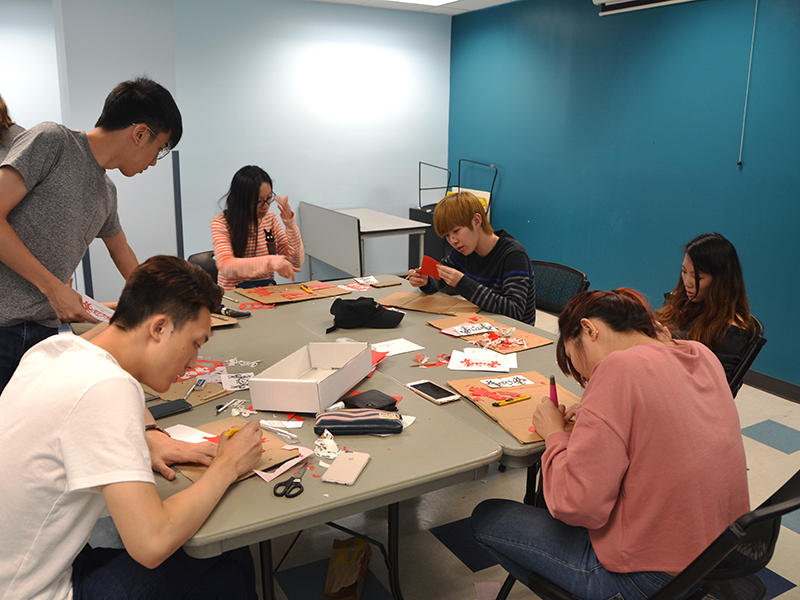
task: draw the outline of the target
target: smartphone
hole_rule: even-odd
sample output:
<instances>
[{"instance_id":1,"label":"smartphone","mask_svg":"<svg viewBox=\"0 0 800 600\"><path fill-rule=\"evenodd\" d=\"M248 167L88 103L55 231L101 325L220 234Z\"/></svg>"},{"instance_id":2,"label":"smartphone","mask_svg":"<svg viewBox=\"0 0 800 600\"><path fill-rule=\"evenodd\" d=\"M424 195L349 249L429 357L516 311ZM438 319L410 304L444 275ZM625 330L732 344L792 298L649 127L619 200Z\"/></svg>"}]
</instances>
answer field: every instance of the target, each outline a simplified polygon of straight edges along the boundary
<instances>
[{"instance_id":1,"label":"smartphone","mask_svg":"<svg viewBox=\"0 0 800 600\"><path fill-rule=\"evenodd\" d=\"M442 404L454 401L459 400L460 396L456 393L428 380L422 380L405 384L405 386L424 398L436 404Z\"/></svg>"},{"instance_id":2,"label":"smartphone","mask_svg":"<svg viewBox=\"0 0 800 600\"><path fill-rule=\"evenodd\" d=\"M353 485L368 462L370 458L369 454L361 452L347 451L342 451L334 460L321 478L322 482L344 485Z\"/></svg>"},{"instance_id":3,"label":"smartphone","mask_svg":"<svg viewBox=\"0 0 800 600\"><path fill-rule=\"evenodd\" d=\"M175 400L162 403L149 407L149 411L155 419L157 419L187 411L192 409L192 405L188 402L182 399Z\"/></svg>"}]
</instances>

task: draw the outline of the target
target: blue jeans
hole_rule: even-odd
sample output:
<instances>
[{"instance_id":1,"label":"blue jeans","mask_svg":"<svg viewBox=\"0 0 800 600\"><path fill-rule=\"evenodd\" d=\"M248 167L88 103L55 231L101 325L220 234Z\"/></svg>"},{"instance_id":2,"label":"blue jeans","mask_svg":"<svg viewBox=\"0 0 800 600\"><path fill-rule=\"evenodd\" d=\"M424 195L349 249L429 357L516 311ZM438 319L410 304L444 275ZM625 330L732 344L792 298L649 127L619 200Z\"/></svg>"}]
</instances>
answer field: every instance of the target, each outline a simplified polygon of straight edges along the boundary
<instances>
[{"instance_id":1,"label":"blue jeans","mask_svg":"<svg viewBox=\"0 0 800 600\"><path fill-rule=\"evenodd\" d=\"M104 548L92 548L87 545L74 561L72 579L74 600L200 600L257 600L254 565L249 549L245 547L208 559L190 558L181 548L155 569L149 569L134 561L125 550Z\"/></svg>"},{"instance_id":2,"label":"blue jeans","mask_svg":"<svg viewBox=\"0 0 800 600\"><path fill-rule=\"evenodd\" d=\"M587 529L568 525L551 516L547 510L509 500L494 499L481 502L472 513L473 537L491 553L506 570L518 580L526 583L530 574L534 572L583 600L640 600L648 597L668 583L673 578L662 572L613 573L601 565L593 549Z\"/></svg>"},{"instance_id":3,"label":"blue jeans","mask_svg":"<svg viewBox=\"0 0 800 600\"><path fill-rule=\"evenodd\" d=\"M6 327L0 327L0 394L6 387L25 352L39 342L57 333L58 329L44 326L32 321L29 321Z\"/></svg>"}]
</instances>

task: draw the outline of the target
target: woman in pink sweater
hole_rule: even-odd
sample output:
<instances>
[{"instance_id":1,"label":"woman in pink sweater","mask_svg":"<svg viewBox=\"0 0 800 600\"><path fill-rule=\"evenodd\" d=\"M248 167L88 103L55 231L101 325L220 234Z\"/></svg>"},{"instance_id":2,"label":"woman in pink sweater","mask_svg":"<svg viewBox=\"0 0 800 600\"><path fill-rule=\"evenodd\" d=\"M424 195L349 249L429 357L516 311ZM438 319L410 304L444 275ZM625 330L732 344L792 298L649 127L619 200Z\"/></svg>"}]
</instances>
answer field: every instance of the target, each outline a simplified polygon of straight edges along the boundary
<instances>
[{"instance_id":1,"label":"woman in pink sweater","mask_svg":"<svg viewBox=\"0 0 800 600\"><path fill-rule=\"evenodd\" d=\"M734 520L749 510L746 466L738 415L722 366L712 352L700 342L659 339L656 321L645 300L635 291L624 288L612 291L586 291L571 300L559 317L560 335L556 350L559 367L586 388L577 407L556 406L546 398L533 411L532 422L547 444L542 460L545 509L506 500L487 500L476 507L472 517L473 534L515 578L524 581L535 571L583 600L605 600L619 594L623 600L639 600L658 590L687 565ZM575 416L573 432L566 433L566 423Z\"/></svg>"},{"instance_id":2,"label":"woman in pink sweater","mask_svg":"<svg viewBox=\"0 0 800 600\"><path fill-rule=\"evenodd\" d=\"M252 287L275 284L275 273L293 281L295 272L299 272L305 258L303 242L287 197L277 196L273 190L271 177L262 169L253 165L243 167L234 175L229 192L225 197L225 210L211 220L211 226L214 255L218 271L218 284L226 290L238 287ZM277 203L283 225L269 209L273 201Z\"/></svg>"}]
</instances>

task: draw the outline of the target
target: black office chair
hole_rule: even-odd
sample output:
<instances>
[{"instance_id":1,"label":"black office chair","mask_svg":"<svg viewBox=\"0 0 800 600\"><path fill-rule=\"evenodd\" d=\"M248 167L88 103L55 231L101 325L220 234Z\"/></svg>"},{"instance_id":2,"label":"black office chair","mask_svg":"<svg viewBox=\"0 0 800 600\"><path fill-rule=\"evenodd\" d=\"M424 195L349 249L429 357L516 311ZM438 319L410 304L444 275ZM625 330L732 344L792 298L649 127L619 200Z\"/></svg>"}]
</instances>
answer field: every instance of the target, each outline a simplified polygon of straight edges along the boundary
<instances>
[{"instance_id":1,"label":"black office chair","mask_svg":"<svg viewBox=\"0 0 800 600\"><path fill-rule=\"evenodd\" d=\"M536 288L536 305L537 309L558 315L573 296L588 289L589 283L585 274L571 267L557 263L545 261L531 260Z\"/></svg>"},{"instance_id":2,"label":"black office chair","mask_svg":"<svg viewBox=\"0 0 800 600\"><path fill-rule=\"evenodd\" d=\"M800 470L792 478L759 507L736 520L688 566L663 588L651 596L648 600L676 600L697 586L700 582L704 582L698 590L689 596L687 600L762 600L767 592L763 583L755 574L766 566L772 557L779 532L781 517L800 508ZM528 579L527 586L539 596L553 600L580 600L574 596L541 576L534 574ZM501 591L496 600L505 600L509 591Z\"/></svg>"},{"instance_id":3,"label":"black office chair","mask_svg":"<svg viewBox=\"0 0 800 600\"><path fill-rule=\"evenodd\" d=\"M756 327L756 331L754 337L746 346L741 356L740 361L733 373L732 377L729 383L734 398L742 386L744 377L757 356L766 342L764 335L765 329L763 325L757 318L753 316Z\"/></svg>"},{"instance_id":4,"label":"black office chair","mask_svg":"<svg viewBox=\"0 0 800 600\"><path fill-rule=\"evenodd\" d=\"M213 251L208 251L206 252L197 253L188 257L187 261L199 266L210 275L215 283L217 282L217 278L218 272L215 260L213 255Z\"/></svg>"}]
</instances>

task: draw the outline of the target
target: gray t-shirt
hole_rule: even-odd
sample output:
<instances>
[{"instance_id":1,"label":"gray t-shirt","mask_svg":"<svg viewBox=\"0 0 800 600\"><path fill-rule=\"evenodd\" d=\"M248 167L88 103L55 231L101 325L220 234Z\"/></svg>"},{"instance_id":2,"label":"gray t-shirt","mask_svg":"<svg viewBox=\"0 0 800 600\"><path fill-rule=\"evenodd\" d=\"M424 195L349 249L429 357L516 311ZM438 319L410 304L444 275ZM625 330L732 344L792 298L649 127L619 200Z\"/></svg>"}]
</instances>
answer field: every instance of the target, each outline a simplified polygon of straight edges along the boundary
<instances>
[{"instance_id":1,"label":"gray t-shirt","mask_svg":"<svg viewBox=\"0 0 800 600\"><path fill-rule=\"evenodd\" d=\"M27 248L57 278L66 283L77 267L93 239L113 236L122 231L117 210L116 188L92 153L85 132L71 129L54 123L42 123L18 135L0 168L12 167L23 177L28 193L9 214L8 221ZM35 321L45 326L58 327L60 323L45 296L32 284L0 262L0 326L8 326L27 321Z\"/></svg>"},{"instance_id":2,"label":"gray t-shirt","mask_svg":"<svg viewBox=\"0 0 800 600\"><path fill-rule=\"evenodd\" d=\"M6 130L2 132L5 138L4 140L0 139L0 162L2 162L10 150L12 143L16 136L25 131L22 127L15 123Z\"/></svg>"}]
</instances>

